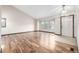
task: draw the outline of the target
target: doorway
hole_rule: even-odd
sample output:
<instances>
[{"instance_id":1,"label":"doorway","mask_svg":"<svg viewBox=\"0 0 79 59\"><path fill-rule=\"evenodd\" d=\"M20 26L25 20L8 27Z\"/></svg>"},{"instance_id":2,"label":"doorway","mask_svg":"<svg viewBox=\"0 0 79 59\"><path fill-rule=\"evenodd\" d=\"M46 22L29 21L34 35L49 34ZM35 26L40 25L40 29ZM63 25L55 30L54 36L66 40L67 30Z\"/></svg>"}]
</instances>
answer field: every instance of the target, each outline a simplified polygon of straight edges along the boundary
<instances>
[{"instance_id":1,"label":"doorway","mask_svg":"<svg viewBox=\"0 0 79 59\"><path fill-rule=\"evenodd\" d=\"M63 36L73 37L74 39L74 15L70 15L68 16L61 16L60 21L60 25L61 23L60 27L61 31L60 29L60 34Z\"/></svg>"}]
</instances>

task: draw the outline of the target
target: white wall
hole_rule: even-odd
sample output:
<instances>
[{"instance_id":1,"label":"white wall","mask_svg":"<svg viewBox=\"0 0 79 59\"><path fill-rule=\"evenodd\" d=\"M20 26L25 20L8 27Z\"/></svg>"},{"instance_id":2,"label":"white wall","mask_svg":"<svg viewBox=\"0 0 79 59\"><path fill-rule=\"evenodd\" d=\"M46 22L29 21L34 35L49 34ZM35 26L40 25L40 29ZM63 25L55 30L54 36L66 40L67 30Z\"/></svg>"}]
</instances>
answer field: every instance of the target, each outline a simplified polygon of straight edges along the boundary
<instances>
[{"instance_id":1,"label":"white wall","mask_svg":"<svg viewBox=\"0 0 79 59\"><path fill-rule=\"evenodd\" d=\"M2 41L1 40L1 5L0 8L0 52L1 50L1 45Z\"/></svg>"},{"instance_id":2,"label":"white wall","mask_svg":"<svg viewBox=\"0 0 79 59\"><path fill-rule=\"evenodd\" d=\"M77 40L78 50L79 52L79 21L78 19L77 28ZM79 19L79 14L78 17Z\"/></svg>"},{"instance_id":3,"label":"white wall","mask_svg":"<svg viewBox=\"0 0 79 59\"><path fill-rule=\"evenodd\" d=\"M77 6L77 11L76 9L77 17L77 39L78 51L79 53L79 6Z\"/></svg>"},{"instance_id":4,"label":"white wall","mask_svg":"<svg viewBox=\"0 0 79 59\"><path fill-rule=\"evenodd\" d=\"M0 40L1 38L1 5L0 7Z\"/></svg>"},{"instance_id":5,"label":"white wall","mask_svg":"<svg viewBox=\"0 0 79 59\"><path fill-rule=\"evenodd\" d=\"M1 33L4 34L8 34L13 33L22 32L33 31L34 29L33 19L31 17L17 9L11 6L2 6L1 10L2 14L2 17L5 18L6 18L6 28L2 28Z\"/></svg>"}]
</instances>

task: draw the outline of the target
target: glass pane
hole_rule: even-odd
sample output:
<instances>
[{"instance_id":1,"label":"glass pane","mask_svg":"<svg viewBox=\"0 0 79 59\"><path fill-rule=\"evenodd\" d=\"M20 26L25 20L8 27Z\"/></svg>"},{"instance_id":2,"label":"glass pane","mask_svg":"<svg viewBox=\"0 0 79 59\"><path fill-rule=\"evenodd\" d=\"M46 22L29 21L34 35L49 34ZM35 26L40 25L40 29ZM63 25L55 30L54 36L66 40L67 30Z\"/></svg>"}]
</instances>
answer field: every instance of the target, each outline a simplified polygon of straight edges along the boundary
<instances>
[{"instance_id":1,"label":"glass pane","mask_svg":"<svg viewBox=\"0 0 79 59\"><path fill-rule=\"evenodd\" d=\"M49 28L50 26L50 31L53 32L54 32L55 24L55 20L50 20L50 24Z\"/></svg>"}]
</instances>

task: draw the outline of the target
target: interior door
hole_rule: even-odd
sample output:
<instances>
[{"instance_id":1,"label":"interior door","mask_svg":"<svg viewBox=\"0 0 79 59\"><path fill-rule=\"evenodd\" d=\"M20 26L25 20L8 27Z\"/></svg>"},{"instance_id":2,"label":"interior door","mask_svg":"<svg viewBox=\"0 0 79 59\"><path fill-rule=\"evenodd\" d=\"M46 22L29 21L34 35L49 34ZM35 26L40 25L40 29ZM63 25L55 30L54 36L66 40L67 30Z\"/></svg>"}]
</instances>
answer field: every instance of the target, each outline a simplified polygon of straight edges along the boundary
<instances>
[{"instance_id":1,"label":"interior door","mask_svg":"<svg viewBox=\"0 0 79 59\"><path fill-rule=\"evenodd\" d=\"M73 16L67 16L65 17L66 16L62 17L61 21L62 19L62 35L66 36L73 37L74 31L74 26L73 19L74 21Z\"/></svg>"}]
</instances>

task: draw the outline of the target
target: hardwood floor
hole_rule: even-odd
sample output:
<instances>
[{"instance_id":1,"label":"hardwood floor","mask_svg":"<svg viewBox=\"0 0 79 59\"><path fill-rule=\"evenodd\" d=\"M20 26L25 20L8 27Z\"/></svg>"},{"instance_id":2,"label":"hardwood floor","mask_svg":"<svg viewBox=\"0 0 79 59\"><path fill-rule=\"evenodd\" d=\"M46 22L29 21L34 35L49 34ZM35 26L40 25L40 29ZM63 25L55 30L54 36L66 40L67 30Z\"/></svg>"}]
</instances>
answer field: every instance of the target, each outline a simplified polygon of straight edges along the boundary
<instances>
[{"instance_id":1,"label":"hardwood floor","mask_svg":"<svg viewBox=\"0 0 79 59\"><path fill-rule=\"evenodd\" d=\"M75 39L71 39L68 41L69 40L66 41L67 38L62 37L54 34L42 32L28 32L30 33L25 33L15 34L2 36L2 40L1 38L2 43L1 44L3 45L2 52L5 53L57 53L55 52L60 53L64 53L62 52L66 53L77 52L77 48L76 41Z\"/></svg>"}]
</instances>

